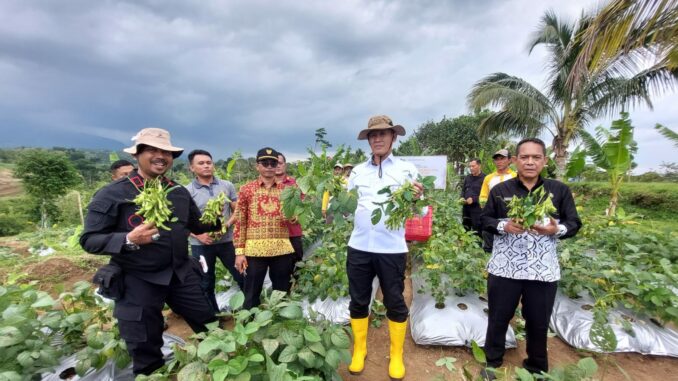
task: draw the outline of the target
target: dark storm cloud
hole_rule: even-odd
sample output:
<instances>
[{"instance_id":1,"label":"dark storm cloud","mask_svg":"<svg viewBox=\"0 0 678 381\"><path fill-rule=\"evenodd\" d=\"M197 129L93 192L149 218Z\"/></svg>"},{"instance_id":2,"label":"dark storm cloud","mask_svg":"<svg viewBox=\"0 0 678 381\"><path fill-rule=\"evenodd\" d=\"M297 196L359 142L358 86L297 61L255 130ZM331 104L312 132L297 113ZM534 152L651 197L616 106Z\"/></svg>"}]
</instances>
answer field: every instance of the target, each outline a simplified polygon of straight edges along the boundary
<instances>
[{"instance_id":1,"label":"dark storm cloud","mask_svg":"<svg viewBox=\"0 0 678 381\"><path fill-rule=\"evenodd\" d=\"M584 0L535 2L527 0L501 1L234 1L89 1L31 2L14 0L0 2L0 127L4 136L3 145L89 145L129 145L131 136L143 126L160 126L171 131L175 144L190 149L203 146L223 158L238 148L251 155L262 145L272 145L294 157L304 155L306 146L312 146L314 129L324 127L333 143L365 147L354 139L371 114L388 114L412 132L420 123L466 112L465 98L472 84L491 72L502 71L523 77L540 88L543 81L543 50L528 56L524 44L548 7L574 19L590 2ZM640 120L653 119L667 125L678 118L672 107L657 107L657 113L637 115ZM651 132L643 132L643 138L653 136Z\"/></svg>"}]
</instances>

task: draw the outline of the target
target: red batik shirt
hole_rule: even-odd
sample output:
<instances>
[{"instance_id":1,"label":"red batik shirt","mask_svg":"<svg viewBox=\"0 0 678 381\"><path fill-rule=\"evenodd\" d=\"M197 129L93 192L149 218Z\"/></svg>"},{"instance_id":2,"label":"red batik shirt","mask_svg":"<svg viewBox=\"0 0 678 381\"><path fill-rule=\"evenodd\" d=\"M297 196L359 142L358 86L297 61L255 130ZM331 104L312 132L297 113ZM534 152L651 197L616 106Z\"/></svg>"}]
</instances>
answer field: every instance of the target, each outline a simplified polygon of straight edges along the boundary
<instances>
[{"instance_id":1,"label":"red batik shirt","mask_svg":"<svg viewBox=\"0 0 678 381\"><path fill-rule=\"evenodd\" d=\"M288 222L282 214L280 197L284 187L283 183L275 183L270 188L266 188L261 178L241 186L238 196L237 211L234 234L234 243L236 250L236 255L243 255L257 257L269 257L290 254L294 251L289 240Z\"/></svg>"}]
</instances>

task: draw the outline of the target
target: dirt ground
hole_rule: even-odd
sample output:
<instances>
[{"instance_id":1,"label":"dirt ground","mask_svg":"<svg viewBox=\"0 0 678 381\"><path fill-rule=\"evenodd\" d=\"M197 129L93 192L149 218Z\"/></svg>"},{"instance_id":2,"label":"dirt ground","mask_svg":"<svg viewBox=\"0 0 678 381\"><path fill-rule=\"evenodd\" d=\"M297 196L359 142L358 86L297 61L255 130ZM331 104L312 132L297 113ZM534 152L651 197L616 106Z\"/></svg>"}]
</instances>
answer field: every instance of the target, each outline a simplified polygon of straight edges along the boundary
<instances>
[{"instance_id":1,"label":"dirt ground","mask_svg":"<svg viewBox=\"0 0 678 381\"><path fill-rule=\"evenodd\" d=\"M11 170L7 169L0 169L0 197L7 196L16 196L22 193L21 180L14 178Z\"/></svg>"},{"instance_id":2,"label":"dirt ground","mask_svg":"<svg viewBox=\"0 0 678 381\"><path fill-rule=\"evenodd\" d=\"M416 381L451 380L463 380L461 370L465 363L475 375L480 368L475 362L469 349L462 347L420 346L415 344L408 332L404 351L405 355L406 376L405 380ZM619 380L650 381L678 380L678 359L669 357L649 356L629 353L604 356L594 355L599 366L598 380L615 381ZM368 355L364 372L358 376L351 375L343 364L340 373L344 381L389 381L388 372L389 338L387 325L383 324L380 328L370 327L368 334ZM591 354L580 352L566 344L557 337L549 338L549 357L551 367L575 363L581 358L591 356ZM170 312L168 316L168 332L185 338L191 335L192 331L180 317ZM525 344L523 340L517 349L508 349L505 358L505 366L520 366L525 355ZM457 371L452 373L435 365L436 361L443 357L453 357L457 359L455 364ZM411 286L408 278L405 292L406 300L409 306L412 297ZM628 378L619 370L620 367L627 374Z\"/></svg>"}]
</instances>

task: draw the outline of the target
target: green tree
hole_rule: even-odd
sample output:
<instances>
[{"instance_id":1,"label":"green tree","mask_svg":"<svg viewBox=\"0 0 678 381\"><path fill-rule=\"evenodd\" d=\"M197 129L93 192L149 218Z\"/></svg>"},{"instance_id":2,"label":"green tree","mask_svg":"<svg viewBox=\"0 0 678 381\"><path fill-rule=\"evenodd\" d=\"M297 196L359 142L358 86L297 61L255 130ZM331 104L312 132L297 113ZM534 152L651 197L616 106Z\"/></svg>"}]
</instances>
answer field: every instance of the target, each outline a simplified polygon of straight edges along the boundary
<instances>
[{"instance_id":1,"label":"green tree","mask_svg":"<svg viewBox=\"0 0 678 381\"><path fill-rule=\"evenodd\" d=\"M568 157L568 148L573 141L580 137L590 120L608 115L638 104L644 104L651 108L650 92L672 87L675 79L667 74L666 69L638 70L633 57L621 56L607 61L594 72L590 72L579 80L575 88L566 85L582 46L574 37L584 33L591 22L591 17L583 14L577 23L564 22L550 11L543 16L537 32L529 39L529 52L543 44L549 51L547 89L541 91L523 79L503 73L494 73L477 82L468 96L468 104L473 110L488 107L501 108L482 121L479 130L481 134L506 133L514 136L531 137L549 134L552 138L552 147L558 172L558 177L562 177ZM621 67L628 67L622 72Z\"/></svg>"},{"instance_id":2,"label":"green tree","mask_svg":"<svg viewBox=\"0 0 678 381\"><path fill-rule=\"evenodd\" d=\"M438 122L429 121L420 126L415 133L406 140L402 142L396 151L400 155L446 155L449 162L453 164L457 173L470 158L480 156L484 152L493 152L497 149L497 141L490 139L480 139L477 130L482 120L486 118L490 113L485 111L474 115L463 115L453 118L445 117Z\"/></svg>"},{"instance_id":3,"label":"green tree","mask_svg":"<svg viewBox=\"0 0 678 381\"><path fill-rule=\"evenodd\" d=\"M616 215L621 185L624 179L633 167L633 158L637 150L637 145L633 137L634 128L628 118L628 113L622 112L621 119L613 121L609 131L601 126L596 128L596 138L585 131L580 132L586 150L576 150L567 168L567 177L577 177L585 168L586 157L590 157L596 167L606 173L611 186L610 202L606 214L612 216Z\"/></svg>"},{"instance_id":4,"label":"green tree","mask_svg":"<svg viewBox=\"0 0 678 381\"><path fill-rule=\"evenodd\" d=\"M322 147L323 146L328 148L333 147L331 143L325 139L327 132L325 128L319 128L315 130L315 139L314 152L317 148L317 144L320 143Z\"/></svg>"},{"instance_id":5,"label":"green tree","mask_svg":"<svg viewBox=\"0 0 678 381\"><path fill-rule=\"evenodd\" d=\"M47 226L49 220L58 219L58 211L55 205L55 201L68 190L81 183L82 179L64 152L52 151L41 149L30 149L22 152L18 157L14 171L14 175L22 180L25 190L34 201L40 216L40 223L43 228Z\"/></svg>"},{"instance_id":6,"label":"green tree","mask_svg":"<svg viewBox=\"0 0 678 381\"><path fill-rule=\"evenodd\" d=\"M648 57L653 59L653 64L646 71L655 73L659 76L671 76L675 78L678 74L678 0L612 0L595 15L586 29L577 38L582 46L569 75L567 84L571 88L576 88L589 74L604 70L610 61L614 62L623 56L628 60L635 61L642 66L646 66ZM624 70L623 65L619 70Z\"/></svg>"}]
</instances>

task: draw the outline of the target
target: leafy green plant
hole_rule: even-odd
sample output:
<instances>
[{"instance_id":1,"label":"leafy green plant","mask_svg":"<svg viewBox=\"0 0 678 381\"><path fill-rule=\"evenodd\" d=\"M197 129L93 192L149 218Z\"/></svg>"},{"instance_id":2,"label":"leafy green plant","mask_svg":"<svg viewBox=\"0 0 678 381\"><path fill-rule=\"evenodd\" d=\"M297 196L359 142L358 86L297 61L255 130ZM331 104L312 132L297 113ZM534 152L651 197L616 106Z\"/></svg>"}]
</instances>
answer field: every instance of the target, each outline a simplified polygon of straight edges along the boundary
<instances>
[{"instance_id":1,"label":"leafy green plant","mask_svg":"<svg viewBox=\"0 0 678 381\"><path fill-rule=\"evenodd\" d=\"M579 360L576 364L570 364L550 370L548 373L534 374L523 368L516 367L511 369L505 367L497 369L491 368L487 368L488 372L493 373L498 381L518 380L523 381L535 381L539 380L562 381L591 381L598 371L598 366L593 358L587 357ZM485 353L478 345L475 341L471 341L472 353L475 361L485 368L487 364ZM481 377L476 375L465 365L463 369L464 380L470 381L481 380Z\"/></svg>"},{"instance_id":2,"label":"leafy green plant","mask_svg":"<svg viewBox=\"0 0 678 381\"><path fill-rule=\"evenodd\" d=\"M286 299L284 292L275 291L265 299L261 305L250 310L241 309L245 297L241 292L233 296L229 302L230 306L233 311L234 325L231 330L219 328L218 321L209 325L209 331L193 336L200 341L195 344L188 344L183 347L173 346L175 358L162 370L150 377L142 377L141 380L160 380L175 376L177 381L192 380L236 380L267 379L273 381L300 380L329 380L338 378L337 369L341 363L350 361L350 355L348 351L350 340L345 328L323 320L317 321L314 315L309 319L304 318L300 302Z\"/></svg>"},{"instance_id":3,"label":"leafy green plant","mask_svg":"<svg viewBox=\"0 0 678 381\"><path fill-rule=\"evenodd\" d=\"M560 258L562 271L560 287L568 296L575 298L584 291L596 299L605 298L605 305L611 308L620 305L663 322L678 322L678 296L674 292L678 279L678 237L667 232L656 231L652 232L638 231L627 217L618 213L616 218L596 217L585 221L585 227L579 237L564 243Z\"/></svg>"},{"instance_id":4,"label":"leafy green plant","mask_svg":"<svg viewBox=\"0 0 678 381\"><path fill-rule=\"evenodd\" d=\"M135 197L133 201L139 208L137 214L143 217L146 223L154 223L156 227L166 230L171 230L165 223L168 222L175 222L177 217L172 217L172 211L170 208L172 204L168 199L167 195L178 186L171 187L165 186L160 178L147 179L142 189L137 188L140 193Z\"/></svg>"},{"instance_id":5,"label":"leafy green plant","mask_svg":"<svg viewBox=\"0 0 678 381\"><path fill-rule=\"evenodd\" d=\"M346 272L347 245L353 225L349 223L338 226L333 224L323 225L323 233L322 244L315 249L314 253L302 262L297 264L297 280L293 289L295 293L307 297L311 302L319 298L323 299L328 297L334 300L348 296L348 278Z\"/></svg>"},{"instance_id":6,"label":"leafy green plant","mask_svg":"<svg viewBox=\"0 0 678 381\"><path fill-rule=\"evenodd\" d=\"M374 226L381 220L383 215L387 216L385 223L386 227L391 230L397 230L403 228L407 219L420 215L423 208L430 204L430 200L424 197L415 198L417 191L413 183L407 181L398 188L393 190L389 187L385 187L377 192L380 194L385 194L389 197L386 201L374 204L380 206L372 212L371 221ZM422 196L426 196L430 191L434 189L435 176L428 176L424 177L418 176L417 181L423 185L424 191Z\"/></svg>"},{"instance_id":7,"label":"leafy green plant","mask_svg":"<svg viewBox=\"0 0 678 381\"><path fill-rule=\"evenodd\" d=\"M225 205L231 202L223 191L218 196L207 201L201 216L200 218L200 222L213 225L220 223L222 228L218 231L209 232L208 235L215 240L219 240L228 230L223 213L224 208L229 206Z\"/></svg>"},{"instance_id":8,"label":"leafy green plant","mask_svg":"<svg viewBox=\"0 0 678 381\"><path fill-rule=\"evenodd\" d=\"M486 253L481 249L478 238L471 232L466 231L460 221L461 209L454 194L442 192L433 192L431 198L434 209L434 216L432 236L428 240L413 247L411 251L417 264L413 276L424 280L423 285L417 292L426 293L434 297L437 308L444 308L444 302L450 291L460 296L472 292L483 294L486 288L485 267L488 258Z\"/></svg>"},{"instance_id":9,"label":"leafy green plant","mask_svg":"<svg viewBox=\"0 0 678 381\"><path fill-rule=\"evenodd\" d=\"M0 321L0 379L13 380L30 380L33 375L50 370L57 364L62 353L61 349L52 345L55 335L61 324L63 313L54 310L55 301L46 293L35 289L34 284L23 285L7 284L0 287L0 309L2 313Z\"/></svg>"},{"instance_id":10,"label":"leafy green plant","mask_svg":"<svg viewBox=\"0 0 678 381\"><path fill-rule=\"evenodd\" d=\"M289 219L296 218L302 226L306 235L310 235L311 240L318 237L318 225L323 222L322 205L323 193L328 192L332 200L326 212L328 219L339 225L345 223L344 215L353 214L357 206L357 191L348 191L341 177L333 175L333 168L335 164L344 162L348 152L341 146L331 158L327 153L324 145L322 151L319 155L309 149L310 158L307 163L298 163L297 170L301 177L296 178L298 187L289 187L283 190L281 197L283 214Z\"/></svg>"},{"instance_id":11,"label":"leafy green plant","mask_svg":"<svg viewBox=\"0 0 678 381\"><path fill-rule=\"evenodd\" d=\"M525 197L518 197L514 195L508 205L508 209L507 216L515 222L520 224L524 229L528 229L538 222L542 222L544 218L548 217L557 211L552 202L551 194L547 194L543 185L535 189L531 190Z\"/></svg>"},{"instance_id":12,"label":"leafy green plant","mask_svg":"<svg viewBox=\"0 0 678 381\"><path fill-rule=\"evenodd\" d=\"M615 216L622 182L634 165L633 161L634 155L637 151L637 144L633 138L634 129L628 117L629 113L621 112L621 119L613 121L609 131L601 126L597 127L595 138L585 131L580 132L587 151L577 151L572 160L568 165L567 172L567 177L577 177L584 169L585 161L582 156L590 157L596 167L607 173L611 189L609 206L606 215Z\"/></svg>"}]
</instances>

